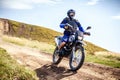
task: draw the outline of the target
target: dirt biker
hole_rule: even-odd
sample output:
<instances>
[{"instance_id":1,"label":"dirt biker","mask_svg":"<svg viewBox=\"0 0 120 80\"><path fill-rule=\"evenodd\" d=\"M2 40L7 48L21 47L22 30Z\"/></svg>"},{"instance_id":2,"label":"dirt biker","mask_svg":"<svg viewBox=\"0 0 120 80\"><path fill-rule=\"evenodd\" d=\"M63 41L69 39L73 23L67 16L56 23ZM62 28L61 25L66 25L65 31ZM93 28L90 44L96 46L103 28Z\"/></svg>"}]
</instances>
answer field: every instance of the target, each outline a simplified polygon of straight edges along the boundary
<instances>
[{"instance_id":1,"label":"dirt biker","mask_svg":"<svg viewBox=\"0 0 120 80\"><path fill-rule=\"evenodd\" d=\"M75 14L75 10L71 9L69 11L68 9L67 16L69 17L64 18L60 25L60 28L64 28L65 29L64 34L63 38L62 36L62 41L59 47L58 46L58 51L60 54L60 50L63 46L64 48L64 46L68 40L70 35L73 33L71 32L75 32L77 29L78 27L81 32L85 32L83 28L80 23L80 22L77 21L79 20L74 19ZM72 27L73 25L73 31L71 31L68 26L69 23Z\"/></svg>"}]
</instances>

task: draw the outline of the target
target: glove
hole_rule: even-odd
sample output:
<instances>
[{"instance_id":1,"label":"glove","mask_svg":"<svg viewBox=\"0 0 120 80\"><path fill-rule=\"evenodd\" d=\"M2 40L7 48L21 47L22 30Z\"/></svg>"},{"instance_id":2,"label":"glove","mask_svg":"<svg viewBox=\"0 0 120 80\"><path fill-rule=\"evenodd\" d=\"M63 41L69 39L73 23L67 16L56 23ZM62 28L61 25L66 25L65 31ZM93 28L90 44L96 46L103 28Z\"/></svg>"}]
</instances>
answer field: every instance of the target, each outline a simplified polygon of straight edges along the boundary
<instances>
[{"instance_id":1,"label":"glove","mask_svg":"<svg viewBox=\"0 0 120 80\"><path fill-rule=\"evenodd\" d=\"M72 25L71 25L67 23L64 25L68 27L64 28L67 29L74 30Z\"/></svg>"},{"instance_id":2,"label":"glove","mask_svg":"<svg viewBox=\"0 0 120 80\"><path fill-rule=\"evenodd\" d=\"M64 29L68 29L69 27L65 25L64 28Z\"/></svg>"},{"instance_id":3,"label":"glove","mask_svg":"<svg viewBox=\"0 0 120 80\"><path fill-rule=\"evenodd\" d=\"M91 35L90 32L84 32L84 35L86 35L90 36Z\"/></svg>"},{"instance_id":4,"label":"glove","mask_svg":"<svg viewBox=\"0 0 120 80\"><path fill-rule=\"evenodd\" d=\"M65 30L66 28L66 31L69 27L68 23L66 23L64 27Z\"/></svg>"}]
</instances>

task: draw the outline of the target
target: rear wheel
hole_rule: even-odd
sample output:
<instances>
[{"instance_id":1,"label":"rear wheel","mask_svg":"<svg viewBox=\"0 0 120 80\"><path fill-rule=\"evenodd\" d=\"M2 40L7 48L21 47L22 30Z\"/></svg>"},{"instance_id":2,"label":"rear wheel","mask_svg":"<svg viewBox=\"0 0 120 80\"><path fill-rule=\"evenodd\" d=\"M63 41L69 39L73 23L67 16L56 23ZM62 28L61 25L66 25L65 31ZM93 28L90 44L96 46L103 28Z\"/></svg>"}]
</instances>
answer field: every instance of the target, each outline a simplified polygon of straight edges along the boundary
<instances>
[{"instance_id":1,"label":"rear wheel","mask_svg":"<svg viewBox=\"0 0 120 80\"><path fill-rule=\"evenodd\" d=\"M69 64L72 71L77 71L80 67L81 69L81 67L83 64L85 56L84 53L84 48L81 46L77 46L75 50L73 50L70 56L70 59Z\"/></svg>"},{"instance_id":2,"label":"rear wheel","mask_svg":"<svg viewBox=\"0 0 120 80\"><path fill-rule=\"evenodd\" d=\"M53 64L57 64L56 65L60 63L63 57L60 57L58 52L57 54L58 47L56 47L53 54Z\"/></svg>"}]
</instances>

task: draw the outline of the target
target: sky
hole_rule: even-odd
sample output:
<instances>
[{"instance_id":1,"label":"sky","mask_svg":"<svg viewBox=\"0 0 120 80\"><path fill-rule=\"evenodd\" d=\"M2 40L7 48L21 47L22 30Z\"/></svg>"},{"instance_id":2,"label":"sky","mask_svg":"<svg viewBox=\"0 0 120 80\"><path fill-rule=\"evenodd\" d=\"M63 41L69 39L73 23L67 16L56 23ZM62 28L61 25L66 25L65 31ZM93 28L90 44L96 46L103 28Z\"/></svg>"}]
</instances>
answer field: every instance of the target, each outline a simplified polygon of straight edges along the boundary
<instances>
[{"instance_id":1,"label":"sky","mask_svg":"<svg viewBox=\"0 0 120 80\"><path fill-rule=\"evenodd\" d=\"M111 51L120 53L120 12L120 0L0 0L0 18L5 18L22 22L26 23L31 24L37 25L45 27L61 32L65 31L59 27L59 25L63 19L67 16L67 12L69 9L73 9L76 11L76 15L75 17L81 24L84 29L88 26L90 26L93 28L89 31L91 32L91 36L89 37L86 36L85 39L86 40L104 48Z\"/></svg>"}]
</instances>

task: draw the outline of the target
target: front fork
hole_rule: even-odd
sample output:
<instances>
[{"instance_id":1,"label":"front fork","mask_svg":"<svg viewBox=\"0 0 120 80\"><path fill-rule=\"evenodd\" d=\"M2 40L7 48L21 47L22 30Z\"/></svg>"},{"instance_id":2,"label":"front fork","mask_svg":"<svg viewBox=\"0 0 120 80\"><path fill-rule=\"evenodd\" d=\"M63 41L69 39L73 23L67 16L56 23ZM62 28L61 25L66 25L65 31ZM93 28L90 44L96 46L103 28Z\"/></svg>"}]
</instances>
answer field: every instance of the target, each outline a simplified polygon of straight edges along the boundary
<instances>
[{"instance_id":1,"label":"front fork","mask_svg":"<svg viewBox=\"0 0 120 80\"><path fill-rule=\"evenodd\" d=\"M73 47L72 52L72 57L73 55L72 61L74 61L76 55L75 52L75 47Z\"/></svg>"},{"instance_id":2,"label":"front fork","mask_svg":"<svg viewBox=\"0 0 120 80\"><path fill-rule=\"evenodd\" d=\"M80 55L81 56L78 52L78 54L76 53L77 49L78 46L74 46L72 50L72 54L73 58L72 56L72 61L77 61L75 60L79 59ZM79 44L79 46L84 46L81 44Z\"/></svg>"}]
</instances>

